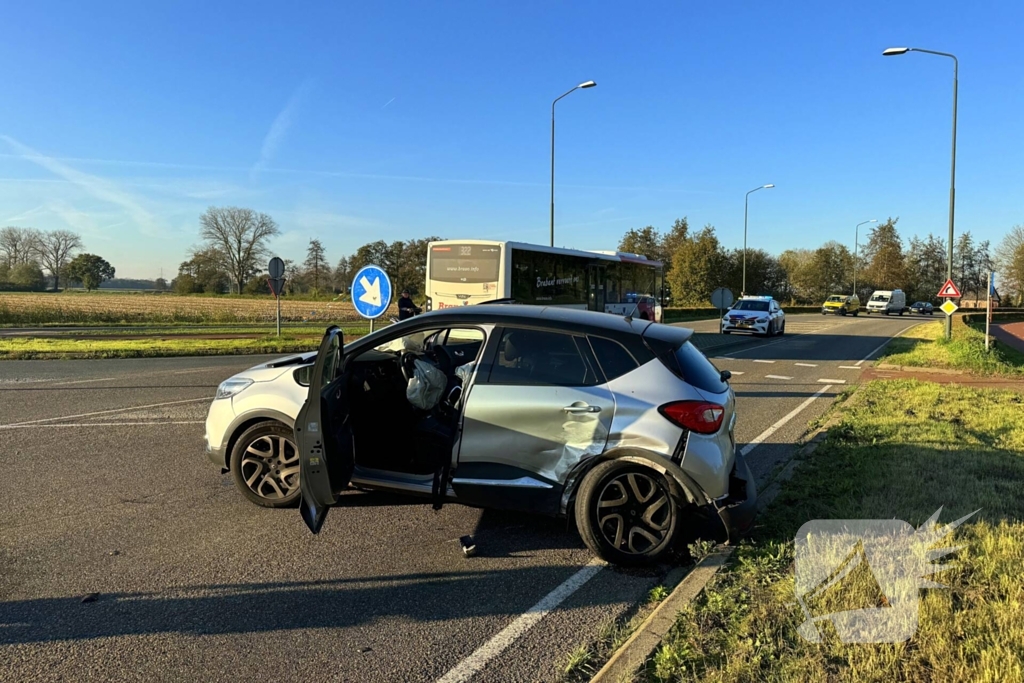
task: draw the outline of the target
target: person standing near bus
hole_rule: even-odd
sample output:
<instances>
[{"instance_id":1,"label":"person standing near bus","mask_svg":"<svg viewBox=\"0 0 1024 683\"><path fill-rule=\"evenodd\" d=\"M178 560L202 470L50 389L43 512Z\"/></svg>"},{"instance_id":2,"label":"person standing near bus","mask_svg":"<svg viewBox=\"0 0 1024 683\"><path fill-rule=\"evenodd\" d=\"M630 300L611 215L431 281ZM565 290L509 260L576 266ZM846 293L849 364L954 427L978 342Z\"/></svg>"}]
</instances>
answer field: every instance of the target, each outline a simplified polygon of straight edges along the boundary
<instances>
[{"instance_id":1,"label":"person standing near bus","mask_svg":"<svg viewBox=\"0 0 1024 683\"><path fill-rule=\"evenodd\" d=\"M411 299L409 290L404 290L398 302L399 314L399 320L405 320L412 317L420 312L420 310Z\"/></svg>"}]
</instances>

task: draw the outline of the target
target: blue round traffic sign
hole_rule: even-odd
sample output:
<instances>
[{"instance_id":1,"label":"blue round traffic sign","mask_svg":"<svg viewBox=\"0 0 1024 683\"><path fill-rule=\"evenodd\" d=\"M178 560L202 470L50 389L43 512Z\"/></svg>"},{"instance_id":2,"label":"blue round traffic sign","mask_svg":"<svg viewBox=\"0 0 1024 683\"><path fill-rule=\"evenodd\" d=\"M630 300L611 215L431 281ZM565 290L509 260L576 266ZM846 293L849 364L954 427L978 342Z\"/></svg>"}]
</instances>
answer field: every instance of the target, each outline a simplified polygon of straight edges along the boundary
<instances>
[{"instance_id":1,"label":"blue round traffic sign","mask_svg":"<svg viewBox=\"0 0 1024 683\"><path fill-rule=\"evenodd\" d=\"M387 311L391 301L392 293L391 282L383 269L375 265L366 265L356 273L350 290L353 304L357 312L364 318L373 319L377 318Z\"/></svg>"}]
</instances>

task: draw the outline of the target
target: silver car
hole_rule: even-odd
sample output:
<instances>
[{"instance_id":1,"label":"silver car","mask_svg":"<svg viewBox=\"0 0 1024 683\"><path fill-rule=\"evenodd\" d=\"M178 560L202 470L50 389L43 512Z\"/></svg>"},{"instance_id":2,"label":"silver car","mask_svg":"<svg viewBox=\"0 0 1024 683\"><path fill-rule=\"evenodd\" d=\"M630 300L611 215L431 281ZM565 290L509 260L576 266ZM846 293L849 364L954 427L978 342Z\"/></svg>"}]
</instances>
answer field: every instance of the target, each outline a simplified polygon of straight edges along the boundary
<instances>
[{"instance_id":1,"label":"silver car","mask_svg":"<svg viewBox=\"0 0 1024 683\"><path fill-rule=\"evenodd\" d=\"M313 532L318 533L331 506L349 485L427 496L438 506L450 502L573 518L585 543L599 557L620 565L646 564L661 559L686 535L710 519L723 537L743 532L752 520L756 495L753 479L734 445L735 398L727 380L689 341L691 330L605 314L567 309L509 305L481 305L422 314L346 345L338 328L328 328L312 366L299 356L286 379L294 385L308 383L308 397L293 422L295 441L280 440L276 456L274 433L255 447L259 469L234 477L252 495L248 482L286 474L275 486L294 498L297 473L302 518ZM234 444L233 449L210 447L216 461L243 460L249 446L227 431L211 435L208 421L208 443ZM437 379L433 397L422 392L427 374ZM260 388L254 381L231 398ZM242 458L232 458L226 450L241 451Z\"/></svg>"}]
</instances>

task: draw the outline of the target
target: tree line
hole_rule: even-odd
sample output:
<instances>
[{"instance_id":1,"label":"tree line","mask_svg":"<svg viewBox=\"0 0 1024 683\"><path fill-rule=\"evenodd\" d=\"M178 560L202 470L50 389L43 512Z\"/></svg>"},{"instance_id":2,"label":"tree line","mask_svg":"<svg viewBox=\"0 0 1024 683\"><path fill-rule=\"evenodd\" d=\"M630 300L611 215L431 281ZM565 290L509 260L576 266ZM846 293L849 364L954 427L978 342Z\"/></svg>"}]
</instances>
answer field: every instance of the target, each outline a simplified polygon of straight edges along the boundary
<instances>
[{"instance_id":1,"label":"tree line","mask_svg":"<svg viewBox=\"0 0 1024 683\"><path fill-rule=\"evenodd\" d=\"M746 251L746 289L748 294L766 294L792 304L816 304L835 293L855 292L864 300L876 289L903 289L910 300L933 300L946 278L947 247L943 236L900 237L897 216L872 227L856 254L845 244L831 240L815 249L789 249L776 256L760 248ZM192 248L172 282L156 279L155 289L171 289L180 294L205 293L270 294L265 272L272 239L281 233L277 223L267 214L241 207L210 207L199 217L201 243ZM697 230L683 216L664 232L652 226L627 230L617 246L620 251L641 254L664 262L670 306L708 306L712 290L725 286L738 296L743 288L743 249L723 247L711 223ZM356 272L368 263L380 266L388 272L396 291L407 289L415 295L423 295L428 243L441 238L425 237L420 239L370 242L332 263L320 239L310 238L303 260L286 259L285 295L345 296ZM49 285L58 290L62 282L79 282L89 290L114 277L114 268L98 255L81 253L83 243L77 234L64 230L42 232L28 228L7 227L0 230L0 288L43 289ZM967 300L985 300L989 271L996 270L1002 302L1020 305L1024 296L1024 224L1013 227L996 248L964 231L957 237L953 251L953 277Z\"/></svg>"},{"instance_id":2,"label":"tree line","mask_svg":"<svg viewBox=\"0 0 1024 683\"><path fill-rule=\"evenodd\" d=\"M832 240L815 249L789 249L776 256L761 249L748 249L746 260L747 294L769 295L792 304L819 304L829 295L856 292L863 302L875 290L904 289L909 300L933 301L947 277L947 246L944 238L930 234L924 239L914 236L904 241L897 228L898 216L877 225L867 233L867 241L854 254L847 245ZM618 246L620 251L643 254L664 262L672 306L708 306L711 293L718 287L728 287L736 296L742 292L743 249L726 249L719 241L712 224L693 232L684 216L664 234L651 226L627 231ZM1024 290L1024 226L1013 227L994 252L989 241L977 241L969 231L961 233L953 245L953 278L966 300L985 301L989 272L998 272L998 287L1003 303L1020 305Z\"/></svg>"},{"instance_id":3,"label":"tree line","mask_svg":"<svg viewBox=\"0 0 1024 683\"><path fill-rule=\"evenodd\" d=\"M191 250L188 259L180 263L177 275L169 287L179 294L215 293L270 294L265 270L271 254L270 240L281 232L271 216L250 209L234 207L210 207L200 218L200 235L202 242ZM321 241L315 238L309 240L304 257L301 261L285 258L285 295L334 296L338 294L346 295L355 273L365 265L373 264L382 267L388 273L396 292L407 288L414 294L421 294L426 276L425 268L428 243L437 237L430 237L415 240L387 242L380 240L363 245L352 254L343 256L333 266Z\"/></svg>"},{"instance_id":4,"label":"tree line","mask_svg":"<svg viewBox=\"0 0 1024 683\"><path fill-rule=\"evenodd\" d=\"M40 231L32 228L9 227L0 228L0 290L42 291L50 287L58 291L63 283L77 283L89 290L99 287L102 282L115 276L115 268L98 254L80 253L83 243L80 236L69 230Z\"/></svg>"}]
</instances>

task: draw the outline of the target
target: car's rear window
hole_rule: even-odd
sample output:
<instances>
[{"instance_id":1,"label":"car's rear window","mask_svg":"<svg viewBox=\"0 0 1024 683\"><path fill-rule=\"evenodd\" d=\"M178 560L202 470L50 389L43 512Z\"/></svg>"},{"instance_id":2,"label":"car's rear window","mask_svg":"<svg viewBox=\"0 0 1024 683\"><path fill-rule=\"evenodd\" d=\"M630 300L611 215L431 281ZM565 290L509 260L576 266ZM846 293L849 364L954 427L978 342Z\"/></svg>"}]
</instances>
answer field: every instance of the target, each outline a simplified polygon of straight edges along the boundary
<instances>
[{"instance_id":1,"label":"car's rear window","mask_svg":"<svg viewBox=\"0 0 1024 683\"><path fill-rule=\"evenodd\" d=\"M718 394L728 390L728 385L722 381L720 372L691 342L686 342L676 350L675 357L685 381L700 390Z\"/></svg>"},{"instance_id":2,"label":"car's rear window","mask_svg":"<svg viewBox=\"0 0 1024 683\"><path fill-rule=\"evenodd\" d=\"M610 381L623 375L639 367L639 363L623 345L613 340L590 335L589 339L594 352L607 380Z\"/></svg>"}]
</instances>

